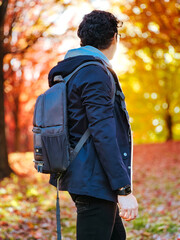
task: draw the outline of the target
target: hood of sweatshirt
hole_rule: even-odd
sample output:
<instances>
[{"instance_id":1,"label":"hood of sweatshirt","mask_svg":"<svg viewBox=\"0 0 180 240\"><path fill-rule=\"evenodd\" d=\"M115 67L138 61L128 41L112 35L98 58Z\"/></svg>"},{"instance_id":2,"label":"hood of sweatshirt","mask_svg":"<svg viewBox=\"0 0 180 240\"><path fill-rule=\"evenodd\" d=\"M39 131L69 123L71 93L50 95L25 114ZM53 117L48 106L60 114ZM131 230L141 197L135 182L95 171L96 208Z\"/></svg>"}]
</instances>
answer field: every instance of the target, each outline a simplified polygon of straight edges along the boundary
<instances>
[{"instance_id":1,"label":"hood of sweatshirt","mask_svg":"<svg viewBox=\"0 0 180 240\"><path fill-rule=\"evenodd\" d=\"M91 46L87 46L78 48L75 49L69 50L65 56L64 60L60 61L55 67L53 67L49 73L48 77L49 87L53 86L54 84L53 80L56 75L62 75L60 76L65 77L68 75L77 68L77 67L85 62L90 61L98 61L103 63L107 65L107 67L111 67L111 65L109 62L109 61L105 55L99 50L98 49Z\"/></svg>"}]
</instances>

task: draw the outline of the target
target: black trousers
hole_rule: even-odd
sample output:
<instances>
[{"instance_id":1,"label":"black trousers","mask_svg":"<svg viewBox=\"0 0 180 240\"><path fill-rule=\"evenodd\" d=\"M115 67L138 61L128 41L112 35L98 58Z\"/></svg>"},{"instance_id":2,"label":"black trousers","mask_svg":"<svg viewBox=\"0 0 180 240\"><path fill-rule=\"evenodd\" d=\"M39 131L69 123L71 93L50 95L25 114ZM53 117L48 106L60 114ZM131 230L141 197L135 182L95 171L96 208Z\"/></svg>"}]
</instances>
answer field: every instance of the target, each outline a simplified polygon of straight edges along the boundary
<instances>
[{"instance_id":1,"label":"black trousers","mask_svg":"<svg viewBox=\"0 0 180 240\"><path fill-rule=\"evenodd\" d=\"M126 234L125 229L120 216L119 215L119 210L117 204L113 202L88 196L82 195L70 194L77 208L77 240L126 240Z\"/></svg>"}]
</instances>

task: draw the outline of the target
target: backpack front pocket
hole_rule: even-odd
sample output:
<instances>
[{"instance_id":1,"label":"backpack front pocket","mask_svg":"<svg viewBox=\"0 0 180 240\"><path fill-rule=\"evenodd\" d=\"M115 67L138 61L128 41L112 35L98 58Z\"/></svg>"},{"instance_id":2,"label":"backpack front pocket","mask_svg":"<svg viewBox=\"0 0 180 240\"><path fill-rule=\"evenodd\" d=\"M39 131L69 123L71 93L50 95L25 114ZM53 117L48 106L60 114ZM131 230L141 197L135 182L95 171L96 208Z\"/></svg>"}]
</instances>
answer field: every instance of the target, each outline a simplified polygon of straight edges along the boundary
<instances>
[{"instance_id":1,"label":"backpack front pocket","mask_svg":"<svg viewBox=\"0 0 180 240\"><path fill-rule=\"evenodd\" d=\"M59 134L54 136L48 135L42 135L43 154L44 162L44 171L49 165L50 169L50 173L56 172L63 172L66 170L70 163L69 158L69 148L68 141L66 135L67 134L62 133L64 134Z\"/></svg>"}]
</instances>

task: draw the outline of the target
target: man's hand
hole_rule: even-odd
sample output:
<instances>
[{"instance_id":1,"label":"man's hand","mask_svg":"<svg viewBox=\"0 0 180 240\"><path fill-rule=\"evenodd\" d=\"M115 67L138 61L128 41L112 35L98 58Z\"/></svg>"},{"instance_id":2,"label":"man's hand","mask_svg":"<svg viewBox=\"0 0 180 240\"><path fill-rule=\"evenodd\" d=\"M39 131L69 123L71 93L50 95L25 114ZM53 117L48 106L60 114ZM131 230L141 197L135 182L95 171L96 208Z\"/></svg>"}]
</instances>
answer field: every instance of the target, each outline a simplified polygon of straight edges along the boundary
<instances>
[{"instance_id":1,"label":"man's hand","mask_svg":"<svg viewBox=\"0 0 180 240\"><path fill-rule=\"evenodd\" d=\"M132 220L136 218L138 214L138 204L136 199L134 195L131 192L131 194L124 196L118 195L118 203L120 210L120 216L127 221L128 221Z\"/></svg>"}]
</instances>

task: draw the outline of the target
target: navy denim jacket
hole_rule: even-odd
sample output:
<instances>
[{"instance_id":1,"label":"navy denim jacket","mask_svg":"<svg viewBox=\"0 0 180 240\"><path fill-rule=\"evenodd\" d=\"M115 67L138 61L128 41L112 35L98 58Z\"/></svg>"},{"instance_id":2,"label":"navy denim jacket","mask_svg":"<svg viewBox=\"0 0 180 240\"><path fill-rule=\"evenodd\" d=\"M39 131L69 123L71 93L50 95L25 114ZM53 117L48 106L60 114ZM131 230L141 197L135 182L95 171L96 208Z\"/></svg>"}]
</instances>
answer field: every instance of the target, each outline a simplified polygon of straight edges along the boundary
<instances>
[{"instance_id":1,"label":"navy denim jacket","mask_svg":"<svg viewBox=\"0 0 180 240\"><path fill-rule=\"evenodd\" d=\"M65 190L71 193L91 196L116 202L117 200L116 190L131 183L130 175L131 167L131 130L129 122L129 118L124 100L124 96L120 87L116 74L111 70L115 80L115 84L111 81L109 76L101 66L91 65L81 69L69 82L67 90L68 102L68 116L69 140L73 148L89 126L91 135L69 167L60 182L60 190ZM102 61L92 56L78 56L65 59L61 62L50 71L48 82L52 84L54 75L60 74L64 77L71 73L75 68L84 62L94 60ZM56 187L56 180L53 173L50 178L50 183Z\"/></svg>"}]
</instances>

